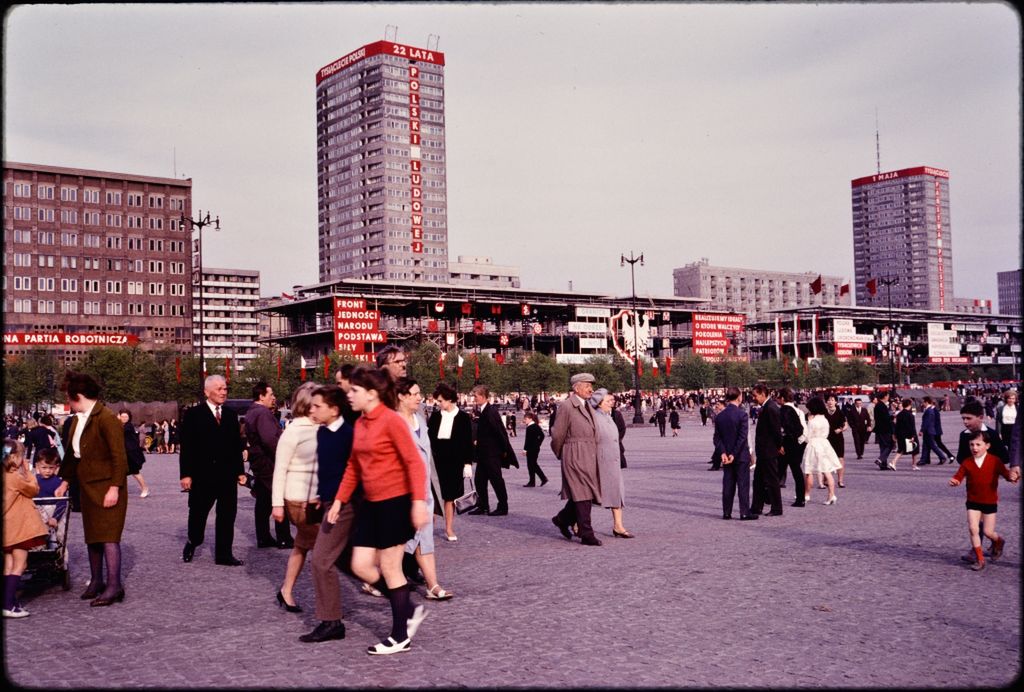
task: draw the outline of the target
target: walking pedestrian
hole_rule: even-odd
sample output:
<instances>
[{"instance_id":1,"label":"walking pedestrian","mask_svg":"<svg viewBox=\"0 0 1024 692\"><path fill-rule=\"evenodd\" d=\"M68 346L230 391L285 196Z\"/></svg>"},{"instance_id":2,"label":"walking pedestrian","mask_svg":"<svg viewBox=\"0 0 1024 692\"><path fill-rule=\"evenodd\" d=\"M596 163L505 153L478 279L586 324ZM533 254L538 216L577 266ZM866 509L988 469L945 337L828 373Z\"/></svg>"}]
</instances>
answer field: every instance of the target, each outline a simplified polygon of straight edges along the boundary
<instances>
[{"instance_id":1,"label":"walking pedestrian","mask_svg":"<svg viewBox=\"0 0 1024 692\"><path fill-rule=\"evenodd\" d=\"M669 416L669 421L673 437L678 437L680 426L680 418L679 413L675 406L672 405Z\"/></svg>"},{"instance_id":2,"label":"walking pedestrian","mask_svg":"<svg viewBox=\"0 0 1024 692\"><path fill-rule=\"evenodd\" d=\"M356 422L352 452L335 499L326 519L332 524L338 523L343 505L349 501L357 486L362 483L366 497L356 529L352 559L352 571L365 582L372 584L390 600L392 613L392 628L389 636L367 650L370 655L386 655L408 650L412 639L427 613L421 604L413 608L402 567L403 547L416 531L430 522L425 496L426 481L422 461L405 422L392 408L396 404L393 383L382 370L359 366L351 373L349 399L352 407L362 414Z\"/></svg>"},{"instance_id":3,"label":"walking pedestrian","mask_svg":"<svg viewBox=\"0 0 1024 692\"><path fill-rule=\"evenodd\" d=\"M938 466L952 460L948 455L943 453L939 448L936 442L937 436L941 435L940 414L931 396L925 396L922 401L923 405L921 428L922 439L921 448L921 458L918 465L931 465L931 452L934 450L938 459Z\"/></svg>"},{"instance_id":4,"label":"walking pedestrian","mask_svg":"<svg viewBox=\"0 0 1024 692\"><path fill-rule=\"evenodd\" d=\"M345 564L350 570L351 556L345 561L343 556L351 542L351 535L356 513L363 500L362 490L357 489L348 503L342 507L336 523L325 521L321 522L310 559L315 598L315 614L320 622L312 631L299 637L303 643L316 643L345 638L338 564ZM328 385L314 390L309 417L319 425L317 432L317 494L323 504L335 497L349 459L353 438L353 428L343 416L347 404L345 392L340 386Z\"/></svg>"},{"instance_id":5,"label":"walking pedestrian","mask_svg":"<svg viewBox=\"0 0 1024 692\"><path fill-rule=\"evenodd\" d=\"M819 397L811 397L807 403L808 418L807 425L807 440L801 463L801 469L805 475L805 491L804 502L810 502L810 488L813 483L813 478L819 474L823 474L828 492L828 499L822 504L833 505L837 501L832 473L840 469L838 457L829 441L830 423L825 402Z\"/></svg>"},{"instance_id":6,"label":"walking pedestrian","mask_svg":"<svg viewBox=\"0 0 1024 692\"><path fill-rule=\"evenodd\" d=\"M277 442L271 491L272 515L275 522L283 522L286 515L297 530L282 584L276 595L277 604L289 612L303 612L294 600L293 589L305 563L307 553L313 548L319 529L322 511L322 502L317 492L317 438L318 424L309 417L314 393L318 386L315 382L305 382L293 392L290 409L293 417Z\"/></svg>"},{"instance_id":7,"label":"walking pedestrian","mask_svg":"<svg viewBox=\"0 0 1024 692\"><path fill-rule=\"evenodd\" d=\"M125 448L128 466L128 474L132 476L140 486L140 498L147 498L151 493L141 472L146 459L138 440L138 433L131 422L133 414L127 409L121 409L118 414L118 418L122 422L125 438Z\"/></svg>"},{"instance_id":8,"label":"walking pedestrian","mask_svg":"<svg viewBox=\"0 0 1024 692\"><path fill-rule=\"evenodd\" d=\"M413 555L423 575L426 587L426 599L431 600L450 600L454 594L440 586L438 579L433 536L433 519L435 504L435 495L439 495L439 488L435 488L438 482L431 451L430 441L426 422L419 411L423 401L420 388L416 381L406 377L398 380L396 387L398 399L398 413L409 425L413 440L423 461L426 475L426 489L425 493L427 509L432 521L417 530L415 536L405 544L405 554Z\"/></svg>"},{"instance_id":9,"label":"walking pedestrian","mask_svg":"<svg viewBox=\"0 0 1024 692\"><path fill-rule=\"evenodd\" d=\"M527 468L529 475L528 483L523 487L535 487L537 477L541 481L539 485L543 486L549 481L538 463L538 457L545 435L538 422L537 415L531 411L524 414L525 432L524 450L527 460Z\"/></svg>"},{"instance_id":10,"label":"walking pedestrian","mask_svg":"<svg viewBox=\"0 0 1024 692\"><path fill-rule=\"evenodd\" d=\"M876 402L874 407L873 426L879 448L879 457L874 461L879 470L896 470L889 462L889 457L896 443L896 438L888 402L889 394L886 390L877 393Z\"/></svg>"},{"instance_id":11,"label":"walking pedestrian","mask_svg":"<svg viewBox=\"0 0 1024 692\"><path fill-rule=\"evenodd\" d=\"M126 479L128 472L123 425L112 411L99 402L100 388L94 379L86 374L70 372L65 377L64 386L70 410L76 414L64 446L69 452L61 466L61 477L67 480L74 476L79 483L82 520L91 573L90 585L80 598L89 600L92 607L108 606L124 600L125 594L121 579L121 540L127 509ZM106 583L103 576L104 564L106 568Z\"/></svg>"},{"instance_id":12,"label":"walking pedestrian","mask_svg":"<svg viewBox=\"0 0 1024 692\"><path fill-rule=\"evenodd\" d=\"M781 490L779 486L780 458L785 453L781 426L781 415L778 404L770 396L768 388L762 384L756 384L753 389L753 397L760 409L755 430L755 464L752 500L750 510L752 514L761 514L766 500L770 505L769 516L781 516L783 512Z\"/></svg>"},{"instance_id":13,"label":"walking pedestrian","mask_svg":"<svg viewBox=\"0 0 1024 692\"><path fill-rule=\"evenodd\" d=\"M801 466L806 445L806 425L803 413L793 402L793 393L790 388L785 387L777 391L776 398L780 406L780 419L782 427L784 454L780 460L779 476L780 488L785 488L787 468L793 476L795 499L791 506L804 507L809 496L809 492Z\"/></svg>"},{"instance_id":14,"label":"walking pedestrian","mask_svg":"<svg viewBox=\"0 0 1024 692\"><path fill-rule=\"evenodd\" d=\"M594 417L589 405L589 399L593 392L594 375L587 373L577 373L570 378L571 393L560 406L560 410L550 434L550 444L552 450L561 463L562 483L560 498L566 501L565 506L552 518L552 522L567 540L572 540L571 525L577 524L580 540L584 545L599 546L603 543L595 536L591 521L591 504L601 502L601 489L598 468L596 431Z\"/></svg>"},{"instance_id":15,"label":"walking pedestrian","mask_svg":"<svg viewBox=\"0 0 1024 692\"><path fill-rule=\"evenodd\" d=\"M896 464L902 455L910 454L912 458L912 470L919 470L917 463L917 456L919 449L918 434L916 428L916 423L913 412L913 400L908 397L903 399L901 406L901 410L897 415L895 425L895 433L897 440L897 452L888 467L892 470L896 470Z\"/></svg>"},{"instance_id":16,"label":"walking pedestrian","mask_svg":"<svg viewBox=\"0 0 1024 692\"><path fill-rule=\"evenodd\" d=\"M833 393L829 393L825 399L826 415L829 425L828 441L836 455L840 465L837 471L837 487L845 488L844 480L845 460L845 442L844 433L848 427L846 414L837 406L837 396Z\"/></svg>"},{"instance_id":17,"label":"walking pedestrian","mask_svg":"<svg viewBox=\"0 0 1024 692\"><path fill-rule=\"evenodd\" d=\"M959 469L949 482L950 486L958 486L966 477L967 483L967 518L972 552L963 557L964 561L972 563L972 570L979 571L985 568L985 561L979 531L979 524L983 523L983 533L991 541L990 558L994 561L1001 557L1005 541L995 530L998 498L997 487L1000 476L1013 483L1020 477L1013 475L1001 459L989 453L991 438L989 431L972 431L969 436L970 457L961 460Z\"/></svg>"},{"instance_id":18,"label":"walking pedestrian","mask_svg":"<svg viewBox=\"0 0 1024 692\"><path fill-rule=\"evenodd\" d=\"M263 381L254 384L251 392L252 402L245 415L245 433L248 449L248 462L253 481L250 493L255 499L254 513L255 533L258 548L277 547L290 550L294 546L287 512L283 513L281 520L272 519L273 507L272 494L277 448L283 431L274 416L273 410L276 404L276 395L272 387ZM269 526L273 520L275 534L271 534Z\"/></svg>"},{"instance_id":19,"label":"walking pedestrian","mask_svg":"<svg viewBox=\"0 0 1024 692\"><path fill-rule=\"evenodd\" d=\"M501 469L512 465L519 468L515 453L510 444L507 432L501 422L496 405L489 404L489 389L483 385L476 385L471 391L479 411L476 429L475 457L477 465L476 469L475 484L478 495L478 504L469 514L480 515L503 516L508 514L508 496ZM489 508L488 482L493 488L497 503L493 512Z\"/></svg>"},{"instance_id":20,"label":"walking pedestrian","mask_svg":"<svg viewBox=\"0 0 1024 692\"><path fill-rule=\"evenodd\" d=\"M633 538L634 534L630 533L623 525L624 483L621 466L619 430L612 418L614 399L603 387L594 391L590 398L595 424L598 473L600 480L602 505L611 510L613 521L613 536L623 538Z\"/></svg>"},{"instance_id":21,"label":"walking pedestrian","mask_svg":"<svg viewBox=\"0 0 1024 692\"><path fill-rule=\"evenodd\" d=\"M431 439L432 453L438 473L444 509L446 539L450 542L458 541L458 537L454 531L455 502L464 492L465 478L472 477L472 467L474 451L471 418L457 405L457 396L453 388L442 381L435 389L433 395L439 406L428 421L428 433Z\"/></svg>"},{"instance_id":22,"label":"walking pedestrian","mask_svg":"<svg viewBox=\"0 0 1024 692\"><path fill-rule=\"evenodd\" d=\"M1003 401L996 406L994 412L994 423L995 431L1005 446L1009 449L1012 429L1018 415L1017 402L1017 392L1012 389L1007 389L1003 395Z\"/></svg>"}]
</instances>

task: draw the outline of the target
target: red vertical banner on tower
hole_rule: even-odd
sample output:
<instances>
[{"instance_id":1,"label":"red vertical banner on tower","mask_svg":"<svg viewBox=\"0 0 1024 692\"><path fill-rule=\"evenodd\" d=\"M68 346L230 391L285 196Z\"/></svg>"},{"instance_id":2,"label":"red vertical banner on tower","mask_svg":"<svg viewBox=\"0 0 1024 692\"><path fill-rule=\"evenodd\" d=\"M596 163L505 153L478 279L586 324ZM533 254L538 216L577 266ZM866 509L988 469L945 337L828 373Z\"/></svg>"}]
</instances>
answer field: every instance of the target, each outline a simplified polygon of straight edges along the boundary
<instances>
[{"instance_id":1,"label":"red vertical banner on tower","mask_svg":"<svg viewBox=\"0 0 1024 692\"><path fill-rule=\"evenodd\" d=\"M945 304L944 265L943 256L943 226L941 185L939 179L934 179L934 200L936 244L938 249L937 254L937 262L936 271L938 282L939 310L945 310Z\"/></svg>"},{"instance_id":2,"label":"red vertical banner on tower","mask_svg":"<svg viewBox=\"0 0 1024 692\"><path fill-rule=\"evenodd\" d=\"M277 381L279 382L281 378L282 364L282 359L280 355L279 355L277 359Z\"/></svg>"},{"instance_id":3,"label":"red vertical banner on tower","mask_svg":"<svg viewBox=\"0 0 1024 692\"><path fill-rule=\"evenodd\" d=\"M479 363L478 354L474 354L474 377L478 380L480 376L480 370Z\"/></svg>"},{"instance_id":4,"label":"red vertical banner on tower","mask_svg":"<svg viewBox=\"0 0 1024 692\"><path fill-rule=\"evenodd\" d=\"M324 368L324 376L325 380L329 380L330 376L330 362L329 355L325 353Z\"/></svg>"},{"instance_id":5,"label":"red vertical banner on tower","mask_svg":"<svg viewBox=\"0 0 1024 692\"><path fill-rule=\"evenodd\" d=\"M230 382L231 372L231 367L230 358L225 358L225 379L228 384Z\"/></svg>"},{"instance_id":6,"label":"red vertical banner on tower","mask_svg":"<svg viewBox=\"0 0 1024 692\"><path fill-rule=\"evenodd\" d=\"M419 95L421 74L418 66L410 64L409 69L409 78L408 82L409 92L410 172L410 196L412 205L411 230L411 249L413 253L420 254L424 252L423 236L422 201L423 193L421 155L420 151L421 141L421 128Z\"/></svg>"},{"instance_id":7,"label":"red vertical banner on tower","mask_svg":"<svg viewBox=\"0 0 1024 692\"><path fill-rule=\"evenodd\" d=\"M181 383L181 361L180 357L175 357L175 365L176 379L177 383Z\"/></svg>"},{"instance_id":8,"label":"red vertical banner on tower","mask_svg":"<svg viewBox=\"0 0 1024 692\"><path fill-rule=\"evenodd\" d=\"M444 363L444 354L439 355L439 378L443 381L445 376Z\"/></svg>"},{"instance_id":9,"label":"red vertical banner on tower","mask_svg":"<svg viewBox=\"0 0 1024 692\"><path fill-rule=\"evenodd\" d=\"M672 358L666 355L665 360L665 371L666 377L670 377L671 369Z\"/></svg>"}]
</instances>

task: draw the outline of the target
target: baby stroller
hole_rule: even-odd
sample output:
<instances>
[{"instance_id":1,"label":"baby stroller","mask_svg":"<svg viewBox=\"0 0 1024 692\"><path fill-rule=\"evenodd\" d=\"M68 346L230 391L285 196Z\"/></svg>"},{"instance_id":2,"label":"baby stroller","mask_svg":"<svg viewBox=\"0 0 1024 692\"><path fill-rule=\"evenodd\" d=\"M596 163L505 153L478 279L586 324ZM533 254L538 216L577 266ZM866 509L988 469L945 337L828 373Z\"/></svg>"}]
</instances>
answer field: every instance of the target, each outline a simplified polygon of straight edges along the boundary
<instances>
[{"instance_id":1,"label":"baby stroller","mask_svg":"<svg viewBox=\"0 0 1024 692\"><path fill-rule=\"evenodd\" d=\"M68 496L62 497L35 497L34 501L44 523L49 530L46 543L30 550L24 580L48 586L59 581L65 591L70 589L71 581L69 567L67 543L69 522L71 514ZM47 521L58 515L57 527L50 527Z\"/></svg>"}]
</instances>

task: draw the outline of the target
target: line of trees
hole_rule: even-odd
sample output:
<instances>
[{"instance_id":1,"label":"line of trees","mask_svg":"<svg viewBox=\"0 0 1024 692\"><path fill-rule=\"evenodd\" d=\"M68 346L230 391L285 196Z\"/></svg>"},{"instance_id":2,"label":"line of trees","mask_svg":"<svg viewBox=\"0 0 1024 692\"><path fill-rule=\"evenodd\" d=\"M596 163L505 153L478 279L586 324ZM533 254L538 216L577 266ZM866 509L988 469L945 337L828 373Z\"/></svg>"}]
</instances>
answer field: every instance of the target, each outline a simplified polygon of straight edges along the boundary
<instances>
[{"instance_id":1,"label":"line of trees","mask_svg":"<svg viewBox=\"0 0 1024 692\"><path fill-rule=\"evenodd\" d=\"M593 373L599 385L616 392L633 389L632 364L616 355L610 361L596 356L583 364L560 364L552 357L536 352L512 351L500 365L488 354L448 351L444 355L436 344L426 341L409 347L409 373L428 395L442 378L464 392L480 381L497 394L519 393L527 395L567 391L569 376L584 371ZM673 359L669 373L645 363L639 380L642 391L672 388L691 390L730 386L749 387L758 382L798 388L818 388L887 382L888 371L858 359L842 362L832 356L823 356L818 362L795 369L784 360L709 362L691 353L679 352ZM136 347L92 348L74 368L90 374L104 385L103 398L109 401L177 401L181 406L199 400L201 390L198 358L164 350L149 352ZM4 400L19 412L33 410L43 402L62 402L60 386L66 370L51 350L39 349L20 355L4 355ZM248 398L253 384L261 380L271 384L282 401L301 383L299 351L267 346L240 371L227 372L230 398ZM914 373L922 381L1007 376L998 368L986 373L980 368L957 370L920 369ZM330 353L330 377L345 362L357 362L350 354ZM327 381L322 360L308 365L307 378L321 382ZM208 374L225 374L225 361L208 359Z\"/></svg>"}]
</instances>

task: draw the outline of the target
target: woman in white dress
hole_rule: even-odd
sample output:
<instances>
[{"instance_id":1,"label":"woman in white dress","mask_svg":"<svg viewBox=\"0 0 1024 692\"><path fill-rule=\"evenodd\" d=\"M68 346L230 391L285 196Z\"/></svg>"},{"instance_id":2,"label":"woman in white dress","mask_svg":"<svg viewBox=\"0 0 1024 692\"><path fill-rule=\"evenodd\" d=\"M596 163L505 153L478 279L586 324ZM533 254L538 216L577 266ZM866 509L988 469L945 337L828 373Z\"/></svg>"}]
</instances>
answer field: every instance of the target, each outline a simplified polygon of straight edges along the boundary
<instances>
[{"instance_id":1,"label":"woman in white dress","mask_svg":"<svg viewBox=\"0 0 1024 692\"><path fill-rule=\"evenodd\" d=\"M801 465L802 471L805 475L806 501L808 501L813 478L818 474L823 474L829 494L828 498L823 504L829 505L836 504L835 486L832 474L842 468L838 458L828 439L830 427L825 403L819 396L809 399L806 406L808 413L807 420L808 438Z\"/></svg>"}]
</instances>

